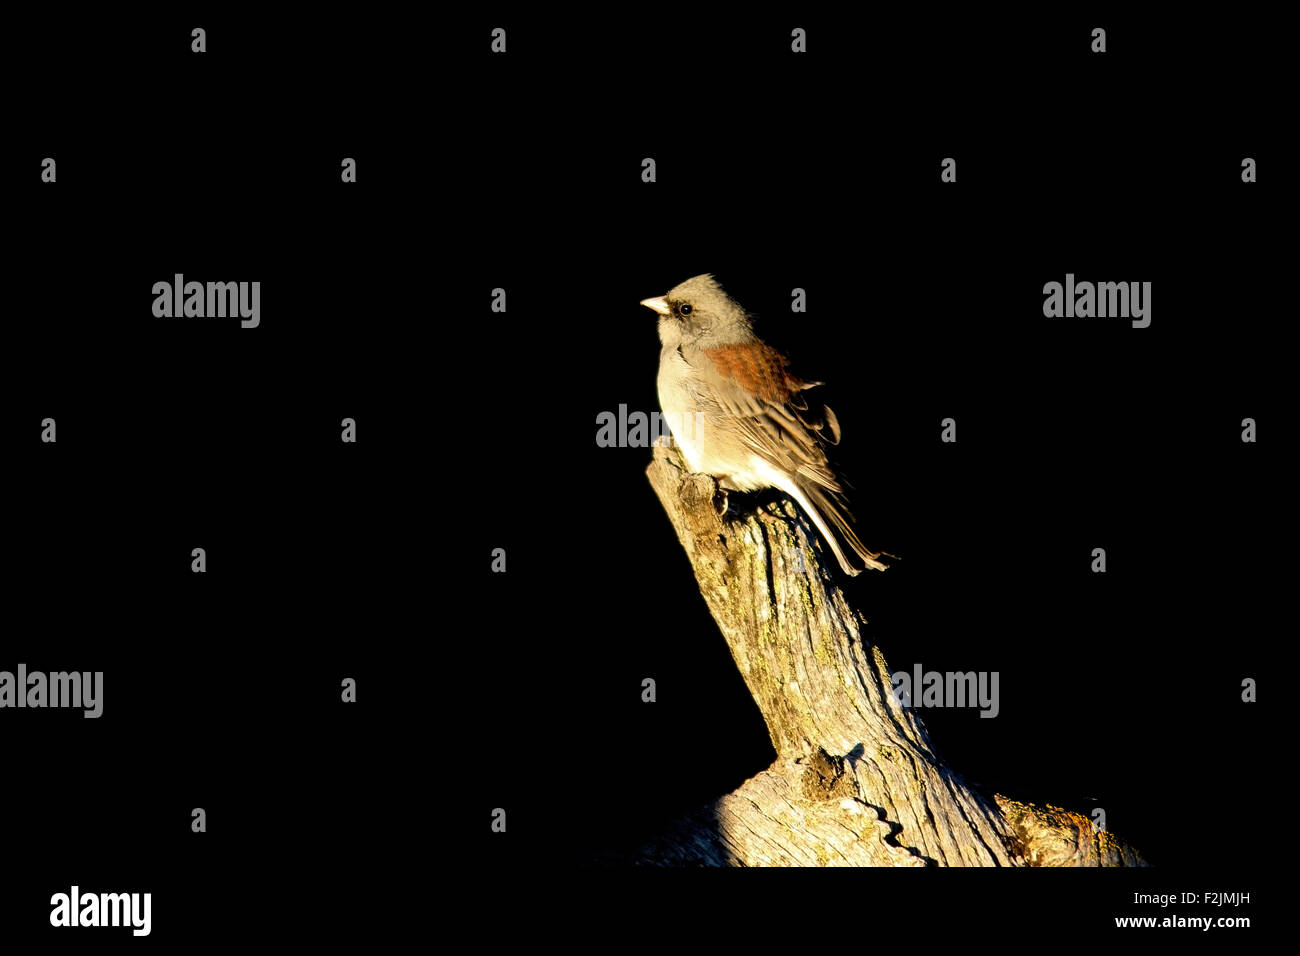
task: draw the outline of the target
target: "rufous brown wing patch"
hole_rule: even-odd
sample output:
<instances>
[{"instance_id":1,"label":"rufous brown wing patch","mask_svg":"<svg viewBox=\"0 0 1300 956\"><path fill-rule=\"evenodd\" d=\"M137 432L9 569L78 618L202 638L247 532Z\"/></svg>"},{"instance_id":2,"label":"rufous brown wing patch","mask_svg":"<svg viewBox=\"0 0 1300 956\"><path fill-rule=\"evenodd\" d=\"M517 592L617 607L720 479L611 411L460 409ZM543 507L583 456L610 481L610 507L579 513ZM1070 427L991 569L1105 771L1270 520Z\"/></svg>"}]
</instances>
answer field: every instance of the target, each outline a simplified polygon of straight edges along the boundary
<instances>
[{"instance_id":1,"label":"rufous brown wing patch","mask_svg":"<svg viewBox=\"0 0 1300 956\"><path fill-rule=\"evenodd\" d=\"M733 380L747 391L766 401L783 403L789 400L794 391L804 387L804 382L786 372L786 358L775 349L762 343L749 343L701 350L713 363L720 375Z\"/></svg>"}]
</instances>

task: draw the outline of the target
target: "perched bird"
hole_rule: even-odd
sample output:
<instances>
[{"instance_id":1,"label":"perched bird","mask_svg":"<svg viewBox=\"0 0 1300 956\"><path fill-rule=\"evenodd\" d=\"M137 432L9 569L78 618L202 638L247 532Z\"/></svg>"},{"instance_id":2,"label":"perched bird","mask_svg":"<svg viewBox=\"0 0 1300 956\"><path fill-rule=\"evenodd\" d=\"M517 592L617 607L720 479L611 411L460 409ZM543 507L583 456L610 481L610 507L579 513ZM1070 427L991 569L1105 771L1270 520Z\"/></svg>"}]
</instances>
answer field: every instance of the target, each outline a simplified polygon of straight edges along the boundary
<instances>
[{"instance_id":1,"label":"perched bird","mask_svg":"<svg viewBox=\"0 0 1300 956\"><path fill-rule=\"evenodd\" d=\"M815 524L847 575L856 575L865 567L883 570L888 566L878 560L884 553L869 551L853 532L841 485L822 448L822 443L838 444L841 429L829 406L812 412L802 392L822 383L801 381L787 371L787 358L755 337L750 316L707 273L684 281L664 295L640 302L659 314L658 328L662 346L658 379L659 405L691 471L714 476L723 490L750 491L775 487L793 498ZM854 554L861 567L848 557L846 549Z\"/></svg>"}]
</instances>

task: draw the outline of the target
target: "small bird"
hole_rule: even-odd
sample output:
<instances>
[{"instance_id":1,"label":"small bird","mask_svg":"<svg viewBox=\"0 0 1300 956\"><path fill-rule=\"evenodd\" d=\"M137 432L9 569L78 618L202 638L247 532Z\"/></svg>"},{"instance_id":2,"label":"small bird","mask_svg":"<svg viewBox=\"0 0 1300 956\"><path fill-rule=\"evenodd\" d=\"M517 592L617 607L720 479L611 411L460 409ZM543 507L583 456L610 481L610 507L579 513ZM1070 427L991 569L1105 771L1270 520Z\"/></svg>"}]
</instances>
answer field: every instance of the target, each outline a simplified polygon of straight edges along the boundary
<instances>
[{"instance_id":1,"label":"small bird","mask_svg":"<svg viewBox=\"0 0 1300 956\"><path fill-rule=\"evenodd\" d=\"M816 525L846 574L855 576L862 570L845 554L846 545L866 568L883 570L889 566L878 560L884 553L869 551L854 533L843 496L843 488L822 449L822 443L837 444L840 436L839 423L829 406L812 412L802 392L822 383L801 381L787 370L787 358L754 335L751 318L708 273L689 278L664 295L640 301L659 315L658 328L662 346L657 385L661 409L691 471L715 476L722 490L749 491L775 487L793 498Z\"/></svg>"}]
</instances>

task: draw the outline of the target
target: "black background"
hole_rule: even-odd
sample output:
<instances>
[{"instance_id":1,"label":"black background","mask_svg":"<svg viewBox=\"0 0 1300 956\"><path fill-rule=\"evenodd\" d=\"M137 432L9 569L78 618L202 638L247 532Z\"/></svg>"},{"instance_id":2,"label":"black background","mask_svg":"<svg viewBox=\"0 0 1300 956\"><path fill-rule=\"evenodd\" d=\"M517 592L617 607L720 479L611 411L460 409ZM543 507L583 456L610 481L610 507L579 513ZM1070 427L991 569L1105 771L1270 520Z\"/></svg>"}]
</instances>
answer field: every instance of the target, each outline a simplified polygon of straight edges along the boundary
<instances>
[{"instance_id":1,"label":"black background","mask_svg":"<svg viewBox=\"0 0 1300 956\"><path fill-rule=\"evenodd\" d=\"M838 412L863 540L904 560L847 584L892 668L1000 671L1002 712L923 711L940 754L984 790L1106 816L1157 870L1103 876L872 874L807 893L852 919L868 891L897 909L935 899L993 918L1012 891L1022 927L1052 919L1046 899L1067 895L1084 930L1133 913L1131 891L1261 890L1259 868L1275 851L1249 823L1270 792L1275 707L1240 704L1240 681L1276 668L1284 374L1277 41L1263 22L1141 24L1102 12L1052 18L751 14L742 21L646 9L632 19L452 14L431 25L387 15L273 22L195 14L15 24L7 69L16 104L4 169L9 244L3 390L9 468L8 609L0 668L105 670L105 715L4 710L5 932L48 934L49 896L76 882L89 891L152 890L155 940L244 939L256 931L371 940L428 925L453 893L495 908L546 898L558 925L586 925L594 913L680 913L684 886L590 867L634 847L672 817L733 789L773 760L765 728L703 604L682 551L644 476L649 449L596 447L600 412L657 409L655 319L637 301L711 271ZM151 285L179 271L188 279L262 281L262 323L153 319ZM1070 272L1080 280L1152 282L1152 325L1043 318L1042 285ZM809 54L789 54L791 26L809 30ZM358 159L358 184L339 183L341 157ZM206 26L209 53L189 53L192 26ZM508 28L508 55L487 52L496 25ZM1108 53L1089 53L1092 26L1108 28ZM358 419L358 444L338 442L342 417ZM58 184L39 183L42 157L58 159ZM1261 183L1240 182L1242 157L1258 160ZM58 419L58 444L39 443L43 417ZM489 832L493 807L508 809L508 834ZM339 703L339 683L358 679L358 704ZM1240 442L1242 417L1259 421L1259 443ZM489 573L493 547L507 548L508 573ZM194 806L208 810L208 834L189 832ZM208 574L188 570L195 546L208 549ZM807 289L809 312L789 312L792 288ZM1107 549L1108 573L1090 573L1092 548ZM957 184L938 181L946 156L958 160ZM508 313L488 310L494 287L507 289ZM947 416L958 420L957 444L938 441ZM642 678L656 678L658 702L640 702ZM658 182L640 182L645 156L656 158Z\"/></svg>"}]
</instances>

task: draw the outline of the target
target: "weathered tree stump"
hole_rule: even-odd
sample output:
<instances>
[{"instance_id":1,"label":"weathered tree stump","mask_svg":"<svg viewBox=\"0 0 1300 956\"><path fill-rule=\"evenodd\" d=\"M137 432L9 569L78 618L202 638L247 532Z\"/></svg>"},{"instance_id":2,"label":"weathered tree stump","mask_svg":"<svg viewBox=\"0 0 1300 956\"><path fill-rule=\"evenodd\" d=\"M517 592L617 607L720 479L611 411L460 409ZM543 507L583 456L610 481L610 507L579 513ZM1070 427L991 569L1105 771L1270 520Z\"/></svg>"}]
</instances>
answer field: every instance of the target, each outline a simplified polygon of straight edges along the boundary
<instances>
[{"instance_id":1,"label":"weathered tree stump","mask_svg":"<svg viewBox=\"0 0 1300 956\"><path fill-rule=\"evenodd\" d=\"M687 472L676 450L658 446L647 474L691 561L702 594L765 721L778 757L774 764L731 793L680 820L638 851L635 862L645 865L1029 866L1040 865L1146 865L1137 853L1081 815L979 794L936 757L923 724L893 697L890 672L881 652L861 639L861 619L830 575L816 531L788 498L744 518L718 515L715 480Z\"/></svg>"}]
</instances>

